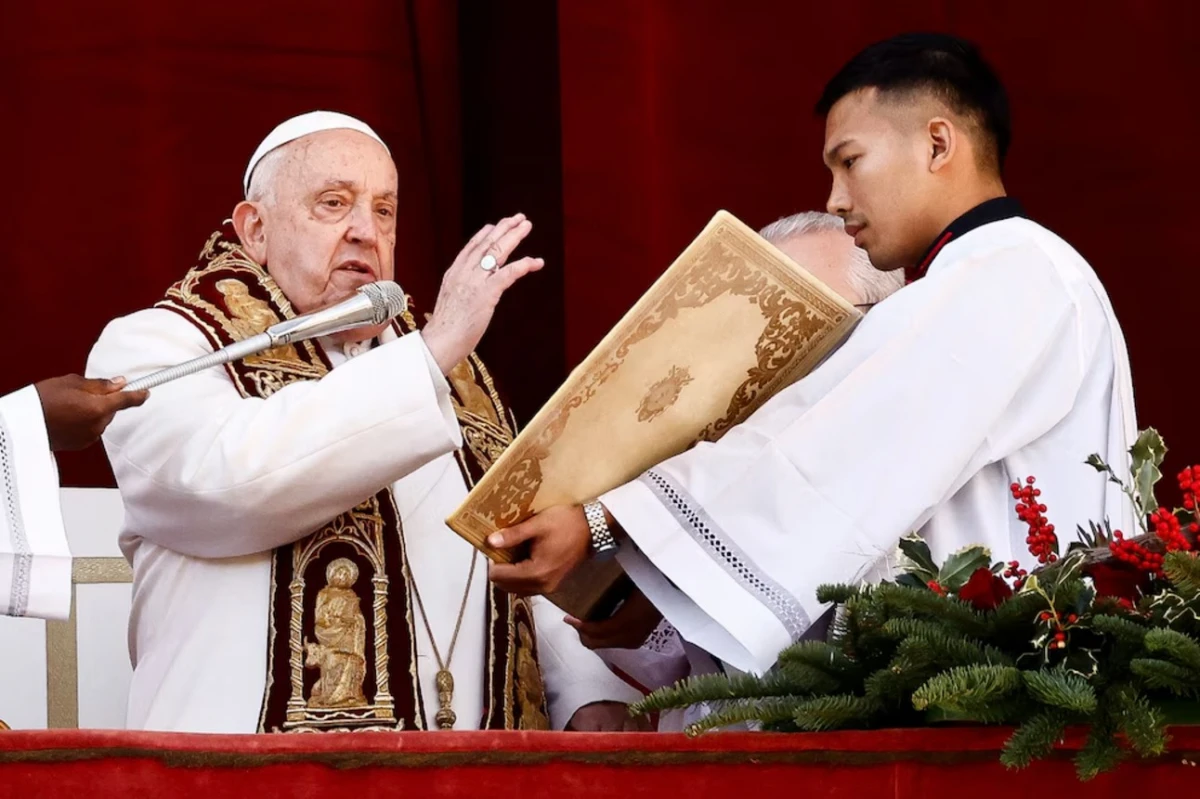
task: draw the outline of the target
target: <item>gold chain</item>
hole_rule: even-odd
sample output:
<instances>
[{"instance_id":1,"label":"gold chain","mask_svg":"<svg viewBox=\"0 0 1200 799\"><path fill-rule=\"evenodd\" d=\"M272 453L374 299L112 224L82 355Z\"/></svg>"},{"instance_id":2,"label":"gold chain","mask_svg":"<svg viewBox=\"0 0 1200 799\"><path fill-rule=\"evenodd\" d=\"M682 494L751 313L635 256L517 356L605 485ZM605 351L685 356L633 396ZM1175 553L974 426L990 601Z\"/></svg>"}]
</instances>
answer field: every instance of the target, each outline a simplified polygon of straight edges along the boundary
<instances>
[{"instance_id":1,"label":"gold chain","mask_svg":"<svg viewBox=\"0 0 1200 799\"><path fill-rule=\"evenodd\" d=\"M449 669L468 603L479 550L472 548L472 557L466 587L445 661L441 657L411 566L409 572L410 583L420 611L439 669L436 675L435 681L438 692L439 709L435 718L440 730L452 729L457 718L452 708L454 685L453 677Z\"/></svg>"}]
</instances>

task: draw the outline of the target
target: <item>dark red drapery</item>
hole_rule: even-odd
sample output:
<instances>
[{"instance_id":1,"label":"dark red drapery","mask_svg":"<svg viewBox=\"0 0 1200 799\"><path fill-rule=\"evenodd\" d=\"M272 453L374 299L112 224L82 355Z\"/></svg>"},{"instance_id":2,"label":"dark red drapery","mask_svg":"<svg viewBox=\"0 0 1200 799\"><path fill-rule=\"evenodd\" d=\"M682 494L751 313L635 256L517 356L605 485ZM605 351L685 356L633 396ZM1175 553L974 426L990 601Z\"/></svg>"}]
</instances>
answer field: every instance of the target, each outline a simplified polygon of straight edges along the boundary
<instances>
[{"instance_id":1,"label":"dark red drapery","mask_svg":"<svg viewBox=\"0 0 1200 799\"><path fill-rule=\"evenodd\" d=\"M1200 71L1193 56L1200 36L1195 5L1182 0L1122 0L1105 4L1024 0L1001 3L848 0L836 3L759 3L742 0L609 0L603 3L559 3L563 146L567 361L578 362L720 207L757 226L794 211L823 208L830 182L820 159L824 126L810 112L823 84L849 56L870 42L907 30L932 29L957 33L978 42L1006 82L1012 99L1015 133L1007 174L1009 188L1039 221L1065 236L1093 265L1108 288L1129 344L1141 426L1158 426L1170 448L1167 475L1200 457L1200 428L1192 425L1181 377L1194 371L1190 351L1197 280L1191 249L1196 186L1200 180L1200 114L1192 96Z\"/></svg>"},{"instance_id":2,"label":"dark red drapery","mask_svg":"<svg viewBox=\"0 0 1200 799\"><path fill-rule=\"evenodd\" d=\"M504 213L525 210L538 224L528 250L551 257L551 265L506 300L483 348L526 419L719 207L757 225L796 210L822 207L829 182L820 162L821 123L809 112L823 82L846 57L871 40L914 27L948 30L975 38L1000 70L1012 93L1016 130L1008 177L1010 188L1039 220L1061 233L1092 261L1109 289L1129 342L1142 424L1159 426L1171 447L1168 473L1200 453L1200 431L1190 424L1182 378L1189 372L1193 274L1189 244L1200 118L1191 99L1198 14L1187 0L1122 0L1102 7L1089 3L846 0L837 4L678 0L488 4L441 0L169 4L122 0L101 4L65 0L0 6L0 151L8 157L9 201L0 217L0 319L10 345L1 392L52 374L78 370L106 320L147 304L191 262L205 237L239 199L240 175L249 152L270 127L289 114L325 106L360 115L381 130L398 158L405 204L398 256L399 279L429 308L439 276L470 228ZM66 485L111 485L101 450L59 459Z\"/></svg>"},{"instance_id":3,"label":"dark red drapery","mask_svg":"<svg viewBox=\"0 0 1200 799\"><path fill-rule=\"evenodd\" d=\"M402 284L419 297L433 298L441 268L461 246L461 196L456 5L435 0L364 0L185 4L116 0L109 2L5 3L0 10L0 109L0 153L6 154L10 203L0 217L0 263L7 285L0 297L0 316L8 342L3 390L67 371L82 371L91 345L108 319L149 305L193 262L201 246L241 198L241 176L250 153L270 128L292 114L320 108L338 109L369 121L390 145L403 179L397 253ZM101 448L59 458L65 484L112 484Z\"/></svg>"}]
</instances>

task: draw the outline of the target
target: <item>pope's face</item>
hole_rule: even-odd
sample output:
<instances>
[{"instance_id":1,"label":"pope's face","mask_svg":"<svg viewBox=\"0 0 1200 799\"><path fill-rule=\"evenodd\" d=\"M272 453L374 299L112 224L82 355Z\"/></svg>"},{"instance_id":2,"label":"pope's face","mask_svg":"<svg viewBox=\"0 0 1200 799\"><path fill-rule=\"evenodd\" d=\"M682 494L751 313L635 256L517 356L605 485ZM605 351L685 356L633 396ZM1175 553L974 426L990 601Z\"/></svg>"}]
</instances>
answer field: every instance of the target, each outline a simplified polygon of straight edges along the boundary
<instances>
[{"instance_id":1,"label":"pope's face","mask_svg":"<svg viewBox=\"0 0 1200 799\"><path fill-rule=\"evenodd\" d=\"M393 280L398 178L395 166L385 149L371 137L352 130L331 130L309 135L289 144L274 169L273 192L260 206L263 223L263 263L298 314L325 308L351 297L359 287L378 280ZM361 341L377 336L384 326L352 330L338 336L342 341Z\"/></svg>"}]
</instances>

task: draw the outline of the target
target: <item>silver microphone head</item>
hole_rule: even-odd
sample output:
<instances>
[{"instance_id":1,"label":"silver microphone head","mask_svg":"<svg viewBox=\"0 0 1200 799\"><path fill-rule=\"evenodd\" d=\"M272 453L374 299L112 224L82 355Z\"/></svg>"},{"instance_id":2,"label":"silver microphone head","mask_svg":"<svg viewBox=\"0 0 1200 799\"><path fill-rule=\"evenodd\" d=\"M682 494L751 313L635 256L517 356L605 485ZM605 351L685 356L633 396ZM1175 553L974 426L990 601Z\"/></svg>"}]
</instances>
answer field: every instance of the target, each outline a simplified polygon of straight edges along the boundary
<instances>
[{"instance_id":1,"label":"silver microphone head","mask_svg":"<svg viewBox=\"0 0 1200 799\"><path fill-rule=\"evenodd\" d=\"M379 281L359 287L358 291L370 300L372 307L373 315L372 324L381 324L404 312L407 308L407 299L404 291L398 284L392 281Z\"/></svg>"}]
</instances>

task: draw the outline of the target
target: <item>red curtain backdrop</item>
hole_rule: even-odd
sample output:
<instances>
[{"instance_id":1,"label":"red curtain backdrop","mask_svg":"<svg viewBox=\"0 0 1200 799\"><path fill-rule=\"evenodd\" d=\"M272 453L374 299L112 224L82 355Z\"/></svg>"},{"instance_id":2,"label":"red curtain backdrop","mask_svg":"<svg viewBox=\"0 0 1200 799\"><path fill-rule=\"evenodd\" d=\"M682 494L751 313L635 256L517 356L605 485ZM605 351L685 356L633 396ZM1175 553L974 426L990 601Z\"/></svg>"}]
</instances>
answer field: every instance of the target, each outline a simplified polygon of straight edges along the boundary
<instances>
[{"instance_id":1,"label":"red curtain backdrop","mask_svg":"<svg viewBox=\"0 0 1200 799\"><path fill-rule=\"evenodd\" d=\"M105 321L151 303L192 261L204 240L238 200L245 159L264 134L285 116L314 108L336 108L368 119L390 143L399 165L405 206L397 261L400 281L430 309L439 276L470 228L509 211L525 210L537 223L528 251L550 257L549 272L532 278L505 302L483 350L526 419L720 207L757 226L792 211L823 207L829 180L819 160L823 126L809 112L822 84L850 54L874 39L916 28L948 30L977 40L1010 86L1016 129L1007 182L1036 218L1062 234L1092 262L1109 289L1129 342L1142 425L1155 424L1168 437L1170 471L1200 456L1200 432L1190 423L1183 391L1189 373L1193 274L1190 249L1200 123L1193 98L1198 14L1187 0L1121 0L1105 6L1089 3L846 0L839 3L770 3L751 0L627 0L459 4L446 0L362 0L184 4L121 0L101 4L64 1L0 4L0 151L7 156L8 201L0 217L0 266L6 279L0 315L9 346L0 391L81 368ZM59 458L66 485L111 485L102 450Z\"/></svg>"},{"instance_id":2,"label":"red curtain backdrop","mask_svg":"<svg viewBox=\"0 0 1200 799\"><path fill-rule=\"evenodd\" d=\"M241 198L241 178L250 153L271 128L289 115L327 107L367 119L390 145L403 180L397 260L402 286L431 304L441 269L462 244L456 5L444 2L265 0L255 2L162 3L143 0L5 3L0 8L0 109L0 153L5 154L9 203L0 216L0 264L7 288L0 296L0 317L8 347L1 391L57 374L82 370L92 344L108 320L149 305L194 262L203 244ZM65 485L110 485L112 478L100 446L58 458Z\"/></svg>"},{"instance_id":3,"label":"red curtain backdrop","mask_svg":"<svg viewBox=\"0 0 1200 799\"><path fill-rule=\"evenodd\" d=\"M559 4L564 190L567 361L577 363L720 207L757 226L794 211L823 208L830 182L820 159L824 125L810 113L822 85L844 61L865 44L909 29L934 29L963 35L979 43L1009 87L1016 134L1009 160L1008 186L1036 219L1061 234L1089 259L1107 286L1129 343L1141 426L1157 425L1171 449L1168 475L1200 458L1200 430L1190 418L1184 385L1195 368L1191 354L1197 281L1193 250L1200 130L1194 87L1200 77L1194 56L1200 36L1195 5L1182 0L1122 0L1105 4L1077 2L890 2L886 0L846 0L836 3L762 3L749 0L608 0L604 3L564 2Z\"/></svg>"}]
</instances>

